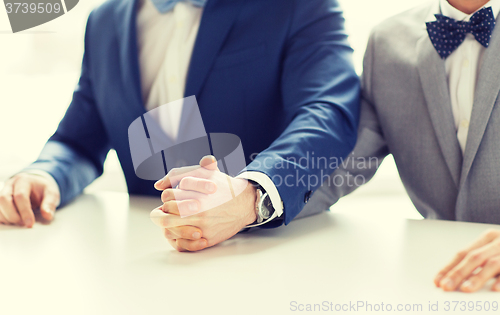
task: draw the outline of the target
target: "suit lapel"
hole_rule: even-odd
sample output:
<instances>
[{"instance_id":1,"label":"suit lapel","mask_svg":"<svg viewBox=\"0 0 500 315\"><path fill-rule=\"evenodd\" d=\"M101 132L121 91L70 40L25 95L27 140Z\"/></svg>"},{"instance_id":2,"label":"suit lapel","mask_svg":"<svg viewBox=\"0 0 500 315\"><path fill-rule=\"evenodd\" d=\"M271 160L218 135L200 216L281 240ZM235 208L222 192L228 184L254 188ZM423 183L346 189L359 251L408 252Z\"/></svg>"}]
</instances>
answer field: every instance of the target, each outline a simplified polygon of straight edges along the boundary
<instances>
[{"instance_id":1,"label":"suit lapel","mask_svg":"<svg viewBox=\"0 0 500 315\"><path fill-rule=\"evenodd\" d=\"M125 88L124 91L128 96L124 99L128 99L132 105L132 109L136 112L135 116L140 116L146 112L142 97L140 73L138 55L137 34L136 22L139 0L128 0L126 1L121 1L118 5L116 12L117 27L120 62L120 78L124 83Z\"/></svg>"},{"instance_id":2,"label":"suit lapel","mask_svg":"<svg viewBox=\"0 0 500 315\"><path fill-rule=\"evenodd\" d=\"M185 96L197 95L199 94L215 60L239 12L244 0L209 0L204 9L197 37L195 43L191 59L186 83Z\"/></svg>"},{"instance_id":3,"label":"suit lapel","mask_svg":"<svg viewBox=\"0 0 500 315\"><path fill-rule=\"evenodd\" d=\"M462 162L462 153L457 139L448 87L444 61L440 57L433 46L426 32L423 37L417 42L417 52L418 56L417 65L420 78L432 124L443 155L455 183L458 187Z\"/></svg>"},{"instance_id":4,"label":"suit lapel","mask_svg":"<svg viewBox=\"0 0 500 315\"><path fill-rule=\"evenodd\" d=\"M497 30L493 32L489 47L484 52L482 65L479 72L476 86L473 106L465 150L464 155L464 159L461 178L461 185L465 182L482 139L489 119L500 89L500 81L498 78L500 71L500 31ZM500 26L496 25L496 30Z\"/></svg>"},{"instance_id":5,"label":"suit lapel","mask_svg":"<svg viewBox=\"0 0 500 315\"><path fill-rule=\"evenodd\" d=\"M244 0L208 0L204 10L192 55L187 78L185 95L190 96L199 94L221 47L229 32L239 12ZM138 54L136 22L139 0L129 0L118 3L116 14L120 63L120 78L126 88L124 92L131 104L136 116L142 115L146 112L141 91L141 81Z\"/></svg>"}]
</instances>

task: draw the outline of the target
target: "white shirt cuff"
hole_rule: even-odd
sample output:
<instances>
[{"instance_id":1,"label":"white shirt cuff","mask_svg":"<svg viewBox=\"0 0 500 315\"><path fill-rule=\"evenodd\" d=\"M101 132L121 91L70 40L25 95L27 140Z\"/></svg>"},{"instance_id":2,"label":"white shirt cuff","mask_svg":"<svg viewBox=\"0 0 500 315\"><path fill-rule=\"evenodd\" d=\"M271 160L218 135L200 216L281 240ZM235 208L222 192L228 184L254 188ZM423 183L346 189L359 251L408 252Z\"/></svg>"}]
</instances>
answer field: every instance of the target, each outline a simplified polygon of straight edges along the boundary
<instances>
[{"instance_id":1,"label":"white shirt cuff","mask_svg":"<svg viewBox=\"0 0 500 315\"><path fill-rule=\"evenodd\" d=\"M251 171L247 171L240 174L235 177L253 181L259 184L268 194L276 214L278 214L273 217L281 217L283 214L283 203L279 193L275 185L271 179L265 174L260 172ZM268 221L262 222L264 223L270 222Z\"/></svg>"}]
</instances>

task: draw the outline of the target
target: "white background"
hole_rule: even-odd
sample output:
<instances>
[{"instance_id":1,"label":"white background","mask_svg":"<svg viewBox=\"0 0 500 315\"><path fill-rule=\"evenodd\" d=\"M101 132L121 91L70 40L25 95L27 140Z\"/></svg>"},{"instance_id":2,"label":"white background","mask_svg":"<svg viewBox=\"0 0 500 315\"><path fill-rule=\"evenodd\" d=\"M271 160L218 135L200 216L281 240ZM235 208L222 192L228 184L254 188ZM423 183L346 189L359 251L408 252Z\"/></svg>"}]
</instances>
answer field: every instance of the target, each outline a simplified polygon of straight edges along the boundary
<instances>
[{"instance_id":1,"label":"white background","mask_svg":"<svg viewBox=\"0 0 500 315\"><path fill-rule=\"evenodd\" d=\"M98 0L82 0L75 8L60 18L30 30L15 34L11 32L6 12L0 4L0 181L4 180L35 159L47 139L52 135L70 102L72 93L79 76L83 47L83 38L86 20L89 12L104 1ZM362 68L361 63L369 33L372 27L388 17L425 2L421 0L340 0L344 9L351 44L355 50L356 71L361 74ZM353 194L370 211L369 204L375 199L385 198L387 205L380 215L388 215L417 218L421 217L414 209L404 191L392 158L387 158L374 179L367 185ZM99 189L125 191L126 187L115 153L111 152L105 166L105 174L89 189L94 190Z\"/></svg>"}]
</instances>

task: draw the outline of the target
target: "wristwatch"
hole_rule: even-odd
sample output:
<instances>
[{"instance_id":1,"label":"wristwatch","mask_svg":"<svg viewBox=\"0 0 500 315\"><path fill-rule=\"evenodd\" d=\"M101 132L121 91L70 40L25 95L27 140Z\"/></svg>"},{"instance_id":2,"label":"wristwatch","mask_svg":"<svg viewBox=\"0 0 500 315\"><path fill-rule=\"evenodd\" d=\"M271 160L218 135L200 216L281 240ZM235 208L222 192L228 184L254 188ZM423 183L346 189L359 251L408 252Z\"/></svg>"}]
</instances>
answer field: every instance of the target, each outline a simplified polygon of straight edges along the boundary
<instances>
[{"instance_id":1,"label":"wristwatch","mask_svg":"<svg viewBox=\"0 0 500 315\"><path fill-rule=\"evenodd\" d=\"M257 197L255 205L256 216L256 220L251 224L246 227L253 227L261 225L265 223L269 222L276 217L274 208L268 193L258 184L252 181L248 181L257 189Z\"/></svg>"}]
</instances>

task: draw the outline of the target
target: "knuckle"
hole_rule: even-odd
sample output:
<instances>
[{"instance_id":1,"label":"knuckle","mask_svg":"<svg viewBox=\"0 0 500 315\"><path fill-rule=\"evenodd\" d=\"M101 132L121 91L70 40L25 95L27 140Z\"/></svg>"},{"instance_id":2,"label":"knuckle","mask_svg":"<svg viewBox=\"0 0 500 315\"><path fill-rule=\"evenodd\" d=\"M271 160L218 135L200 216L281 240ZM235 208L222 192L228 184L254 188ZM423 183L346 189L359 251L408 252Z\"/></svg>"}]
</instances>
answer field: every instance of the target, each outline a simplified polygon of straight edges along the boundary
<instances>
[{"instance_id":1,"label":"knuckle","mask_svg":"<svg viewBox=\"0 0 500 315\"><path fill-rule=\"evenodd\" d=\"M197 183L197 188L198 190L204 192L202 191L206 191L206 185L210 182L207 180L199 180Z\"/></svg>"},{"instance_id":2,"label":"knuckle","mask_svg":"<svg viewBox=\"0 0 500 315\"><path fill-rule=\"evenodd\" d=\"M467 260L471 262L478 262L482 261L484 256L483 255L481 252L473 251L474 252L470 252L467 256Z\"/></svg>"},{"instance_id":3,"label":"knuckle","mask_svg":"<svg viewBox=\"0 0 500 315\"><path fill-rule=\"evenodd\" d=\"M189 185L191 184L193 180L192 177L185 177L181 179L179 183L179 188L184 189L191 186Z\"/></svg>"},{"instance_id":4,"label":"knuckle","mask_svg":"<svg viewBox=\"0 0 500 315\"><path fill-rule=\"evenodd\" d=\"M25 173L20 173L11 178L15 181L21 180L25 180L29 178L30 178L31 174Z\"/></svg>"},{"instance_id":5,"label":"knuckle","mask_svg":"<svg viewBox=\"0 0 500 315\"><path fill-rule=\"evenodd\" d=\"M171 206L172 202L170 201L166 201L168 202L164 202L163 207L163 211L165 212L169 212L170 209L171 211Z\"/></svg>"},{"instance_id":6,"label":"knuckle","mask_svg":"<svg viewBox=\"0 0 500 315\"><path fill-rule=\"evenodd\" d=\"M464 271L462 269L458 269L454 271L453 271L450 276L450 278L455 279L461 279L465 277L466 276Z\"/></svg>"},{"instance_id":7,"label":"knuckle","mask_svg":"<svg viewBox=\"0 0 500 315\"><path fill-rule=\"evenodd\" d=\"M174 200L176 199L174 194L173 190L169 189L167 193L166 193L168 201L169 200Z\"/></svg>"},{"instance_id":8,"label":"knuckle","mask_svg":"<svg viewBox=\"0 0 500 315\"><path fill-rule=\"evenodd\" d=\"M174 175L177 169L178 168L172 168L167 174L166 176L169 176Z\"/></svg>"},{"instance_id":9,"label":"knuckle","mask_svg":"<svg viewBox=\"0 0 500 315\"><path fill-rule=\"evenodd\" d=\"M488 260L488 264L494 267L499 268L500 268L500 256L496 256Z\"/></svg>"},{"instance_id":10,"label":"knuckle","mask_svg":"<svg viewBox=\"0 0 500 315\"><path fill-rule=\"evenodd\" d=\"M12 197L8 195L4 194L0 194L0 203L11 203L12 201Z\"/></svg>"},{"instance_id":11,"label":"knuckle","mask_svg":"<svg viewBox=\"0 0 500 315\"><path fill-rule=\"evenodd\" d=\"M165 190L164 190L161 195L161 198L162 202L165 202L169 200L170 196L169 189Z\"/></svg>"},{"instance_id":12,"label":"knuckle","mask_svg":"<svg viewBox=\"0 0 500 315\"><path fill-rule=\"evenodd\" d=\"M166 217L161 218L161 225L164 226L169 226L170 221L170 217L168 216L164 216Z\"/></svg>"},{"instance_id":13,"label":"knuckle","mask_svg":"<svg viewBox=\"0 0 500 315\"><path fill-rule=\"evenodd\" d=\"M459 280L461 277L460 273L457 271L453 271L451 272L447 275L447 279L448 278L454 281L454 283L456 283L458 278Z\"/></svg>"},{"instance_id":14,"label":"knuckle","mask_svg":"<svg viewBox=\"0 0 500 315\"><path fill-rule=\"evenodd\" d=\"M165 238L170 239L174 239L173 236L172 232L168 229L164 229L164 234Z\"/></svg>"},{"instance_id":15,"label":"knuckle","mask_svg":"<svg viewBox=\"0 0 500 315\"><path fill-rule=\"evenodd\" d=\"M46 189L46 194L49 195L50 195L56 199L58 199L60 198L60 194L57 188L58 187L50 187Z\"/></svg>"},{"instance_id":16,"label":"knuckle","mask_svg":"<svg viewBox=\"0 0 500 315\"><path fill-rule=\"evenodd\" d=\"M171 213L175 212L177 207L176 205L176 201L173 200L165 202L163 207L163 211L167 213Z\"/></svg>"},{"instance_id":17,"label":"knuckle","mask_svg":"<svg viewBox=\"0 0 500 315\"><path fill-rule=\"evenodd\" d=\"M13 195L14 200L16 201L20 201L24 199L25 199L25 194L22 192L15 192Z\"/></svg>"},{"instance_id":18,"label":"knuckle","mask_svg":"<svg viewBox=\"0 0 500 315\"><path fill-rule=\"evenodd\" d=\"M181 171L179 168L174 168L170 170L164 178L172 178L178 176Z\"/></svg>"}]
</instances>

